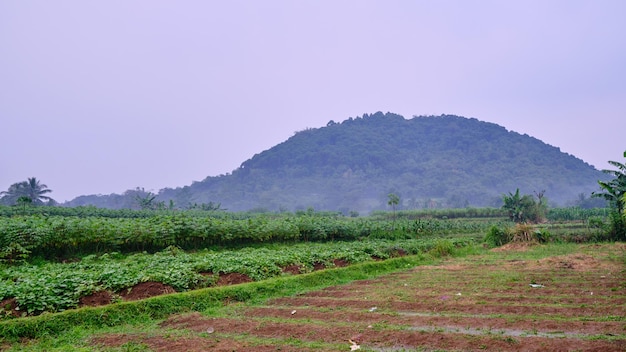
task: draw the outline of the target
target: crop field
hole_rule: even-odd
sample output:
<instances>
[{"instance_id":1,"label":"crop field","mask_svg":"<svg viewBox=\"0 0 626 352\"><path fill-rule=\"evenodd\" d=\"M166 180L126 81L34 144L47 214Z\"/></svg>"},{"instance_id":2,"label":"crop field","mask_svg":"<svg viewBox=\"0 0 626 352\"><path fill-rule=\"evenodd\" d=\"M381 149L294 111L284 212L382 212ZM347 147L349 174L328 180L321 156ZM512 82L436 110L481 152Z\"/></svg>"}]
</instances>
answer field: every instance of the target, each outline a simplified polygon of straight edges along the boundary
<instances>
[{"instance_id":1,"label":"crop field","mask_svg":"<svg viewBox=\"0 0 626 352\"><path fill-rule=\"evenodd\" d=\"M337 267L369 261L386 259L403 255L425 253L433 250L450 251L455 247L465 247L471 240L462 238L453 240L430 239L386 240L373 240L352 242L308 243L285 245L266 245L258 248L250 247L239 249L213 251L209 250L188 253L174 247L153 254L137 253L126 255L115 253L85 256L80 261L65 263L48 263L37 265L22 265L5 268L0 275L0 313L4 313L4 319L61 311L87 305L96 298L103 304L133 298L130 293L135 294L148 283L158 284L165 291L178 292L231 283L258 281L285 275L306 273L324 268Z\"/></svg>"},{"instance_id":2,"label":"crop field","mask_svg":"<svg viewBox=\"0 0 626 352\"><path fill-rule=\"evenodd\" d=\"M0 351L157 351L252 350L325 351L358 350L370 351L493 350L624 350L626 338L626 247L622 244L572 244L601 238L602 214L582 214L564 210L549 222L531 228L544 244L513 243L491 250L483 242L486 233L512 224L494 212L468 209L464 212L408 212L397 217L382 213L369 218L350 219L333 214L265 215L235 215L112 213L79 215L57 214L15 214L0 218Z\"/></svg>"},{"instance_id":3,"label":"crop field","mask_svg":"<svg viewBox=\"0 0 626 352\"><path fill-rule=\"evenodd\" d=\"M132 324L67 333L6 346L7 350L53 350L59 346L76 350L121 351L231 351L235 350L280 351L434 351L483 350L523 351L622 351L626 349L626 246L622 244L554 245L508 246L474 255L435 261L423 266L411 261L409 268L365 279L332 285L321 289L246 301L228 300L209 308L166 315L162 318ZM357 265L297 276L304 277L318 273L349 271ZM245 287L251 284L242 284L231 287ZM405 257L390 260L402 261Z\"/></svg>"}]
</instances>

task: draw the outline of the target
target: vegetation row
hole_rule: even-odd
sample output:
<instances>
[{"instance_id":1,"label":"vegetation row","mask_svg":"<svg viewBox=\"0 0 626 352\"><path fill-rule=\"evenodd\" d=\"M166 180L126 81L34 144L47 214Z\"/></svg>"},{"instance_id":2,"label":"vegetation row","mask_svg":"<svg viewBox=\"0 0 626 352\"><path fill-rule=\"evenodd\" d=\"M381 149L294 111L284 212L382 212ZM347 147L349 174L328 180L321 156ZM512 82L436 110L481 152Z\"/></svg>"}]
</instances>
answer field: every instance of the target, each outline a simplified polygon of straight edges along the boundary
<instances>
[{"instance_id":1,"label":"vegetation row","mask_svg":"<svg viewBox=\"0 0 626 352\"><path fill-rule=\"evenodd\" d=\"M78 255L111 252L159 251L169 246L174 246L187 250L196 250L217 246L239 246L272 242L298 242L342 240L347 241L368 238L402 239L434 234L461 234L485 232L494 222L428 219L375 221L365 218L352 219L348 218L306 216L296 216L276 218L262 217L243 219L224 219L191 217L180 214L131 219L125 218L108 218L90 217L86 218L51 216L19 216L3 219L0 223L0 262L13 263L36 257L52 260L65 259Z\"/></svg>"},{"instance_id":2,"label":"vegetation row","mask_svg":"<svg viewBox=\"0 0 626 352\"><path fill-rule=\"evenodd\" d=\"M170 247L163 251L154 254L140 253L125 256L119 253L85 256L80 261L69 263L52 263L28 264L6 267L0 274L0 301L9 298L16 299L18 315L31 315L46 312L57 312L77 307L80 298L100 291L119 292L142 282L155 281L168 285L180 292L214 285L221 273L238 273L246 275L256 281L284 275L283 268L297 265L299 273L312 272L317 265L328 267L334 266L334 260L341 260L353 264L379 259L385 259L406 254L431 253L434 257L448 254L456 247L464 247L473 241L467 239L443 240L439 239L381 240L265 246L258 248L245 248L237 250L212 251L208 250L192 253L185 252L176 247ZM5 320L16 315L13 310L2 310Z\"/></svg>"}]
</instances>

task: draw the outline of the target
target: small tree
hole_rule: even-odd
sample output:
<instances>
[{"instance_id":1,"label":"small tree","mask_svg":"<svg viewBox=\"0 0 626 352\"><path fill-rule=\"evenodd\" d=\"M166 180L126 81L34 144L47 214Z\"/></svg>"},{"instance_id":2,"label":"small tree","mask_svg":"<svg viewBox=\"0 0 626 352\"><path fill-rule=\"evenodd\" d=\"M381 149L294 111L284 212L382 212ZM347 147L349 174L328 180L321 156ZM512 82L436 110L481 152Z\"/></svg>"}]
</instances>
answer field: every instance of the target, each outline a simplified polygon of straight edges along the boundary
<instances>
[{"instance_id":1,"label":"small tree","mask_svg":"<svg viewBox=\"0 0 626 352\"><path fill-rule=\"evenodd\" d=\"M399 204L400 200L399 196L393 193L389 193L391 194L388 194L388 200L387 204L392 207L393 212L395 213L397 205Z\"/></svg>"},{"instance_id":2,"label":"small tree","mask_svg":"<svg viewBox=\"0 0 626 352\"><path fill-rule=\"evenodd\" d=\"M156 196L156 195L151 192L146 192L148 193L142 194L143 195L138 194L135 196L135 200L139 206L142 210L152 210L157 208L157 202L155 202Z\"/></svg>"},{"instance_id":3,"label":"small tree","mask_svg":"<svg viewBox=\"0 0 626 352\"><path fill-rule=\"evenodd\" d=\"M392 208L394 224L394 230L395 228L396 212L396 208L400 201L400 200L399 196L393 193L389 193L391 194L388 194L388 200L387 204Z\"/></svg>"},{"instance_id":4,"label":"small tree","mask_svg":"<svg viewBox=\"0 0 626 352\"><path fill-rule=\"evenodd\" d=\"M518 188L515 193L509 192L509 195L504 195L503 198L504 205L501 207L507 211L510 219L517 223L531 222L536 223L543 221L545 218L547 210L547 204L544 195L544 191L537 193L538 201L536 201L532 195L521 195Z\"/></svg>"}]
</instances>

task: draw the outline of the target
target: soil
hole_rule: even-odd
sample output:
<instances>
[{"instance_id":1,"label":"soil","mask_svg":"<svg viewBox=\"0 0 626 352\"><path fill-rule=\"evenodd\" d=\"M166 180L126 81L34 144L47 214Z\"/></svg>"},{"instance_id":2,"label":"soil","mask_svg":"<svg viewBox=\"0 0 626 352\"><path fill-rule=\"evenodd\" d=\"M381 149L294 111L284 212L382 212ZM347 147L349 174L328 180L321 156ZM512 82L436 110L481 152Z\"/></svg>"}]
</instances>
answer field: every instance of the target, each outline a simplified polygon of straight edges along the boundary
<instances>
[{"instance_id":1,"label":"soil","mask_svg":"<svg viewBox=\"0 0 626 352\"><path fill-rule=\"evenodd\" d=\"M349 265L349 264L346 260L342 259L334 259L333 263L335 267L344 267Z\"/></svg>"},{"instance_id":2,"label":"soil","mask_svg":"<svg viewBox=\"0 0 626 352\"><path fill-rule=\"evenodd\" d=\"M301 273L301 269L300 266L294 264L292 265L287 266L283 268L282 267L282 272L294 275L300 274Z\"/></svg>"},{"instance_id":3,"label":"soil","mask_svg":"<svg viewBox=\"0 0 626 352\"><path fill-rule=\"evenodd\" d=\"M79 307L92 306L90 307L101 306L111 304L113 300L113 296L110 292L106 291L99 291L90 295L81 297L79 300Z\"/></svg>"},{"instance_id":4,"label":"soil","mask_svg":"<svg viewBox=\"0 0 626 352\"><path fill-rule=\"evenodd\" d=\"M313 264L313 269L314 271L321 270L325 269L325 264L320 262L317 262Z\"/></svg>"},{"instance_id":5,"label":"soil","mask_svg":"<svg viewBox=\"0 0 626 352\"><path fill-rule=\"evenodd\" d=\"M159 282L144 282L136 285L128 289L122 290L119 295L126 301L131 301L143 299L159 295L167 294L176 292L172 287Z\"/></svg>"},{"instance_id":6,"label":"soil","mask_svg":"<svg viewBox=\"0 0 626 352\"><path fill-rule=\"evenodd\" d=\"M221 273L217 282L217 286L231 285L243 283L252 282L253 280L248 276L244 274L236 273L229 273L225 274Z\"/></svg>"},{"instance_id":7,"label":"soil","mask_svg":"<svg viewBox=\"0 0 626 352\"><path fill-rule=\"evenodd\" d=\"M607 256L593 253L558 256L537 260L508 259L492 264L486 264L478 256L462 262L453 260L438 266L421 266L406 271L290 297L277 298L261 306L231 305L232 313L227 317L208 317L196 312L171 316L161 324L161 332L100 335L91 341L96 346L116 348L130 342L139 343L154 351L235 351L240 350L269 351L347 351L356 345L371 351L426 350L473 351L484 350L517 351L626 351L626 276L623 262L607 260ZM542 283L544 287L534 288L529 285L534 282ZM605 246L596 249L600 251L615 247Z\"/></svg>"}]
</instances>

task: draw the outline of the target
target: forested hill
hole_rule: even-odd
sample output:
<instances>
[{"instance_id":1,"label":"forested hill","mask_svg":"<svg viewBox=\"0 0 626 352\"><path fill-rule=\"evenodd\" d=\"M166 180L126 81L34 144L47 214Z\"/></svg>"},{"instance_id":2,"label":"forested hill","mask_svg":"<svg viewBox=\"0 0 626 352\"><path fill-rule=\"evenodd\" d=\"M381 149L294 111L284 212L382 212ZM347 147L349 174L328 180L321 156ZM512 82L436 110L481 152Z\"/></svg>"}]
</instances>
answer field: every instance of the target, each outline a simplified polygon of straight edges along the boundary
<instances>
[{"instance_id":1,"label":"forested hill","mask_svg":"<svg viewBox=\"0 0 626 352\"><path fill-rule=\"evenodd\" d=\"M294 210L312 207L317 210L367 211L387 208L387 195L392 192L400 196L402 208L485 206L499 206L503 194L520 189L523 194L544 191L550 202L562 205L577 198L581 193L588 194L597 189L597 180L606 178L602 173L583 161L535 138L510 131L499 125L451 115L417 117L406 119L399 115L379 112L337 123L332 121L325 127L300 131L284 142L253 156L230 174L206 179L181 188L161 190L157 199L183 207L195 203L218 203L229 210L249 210L255 208L270 210Z\"/></svg>"}]
</instances>

